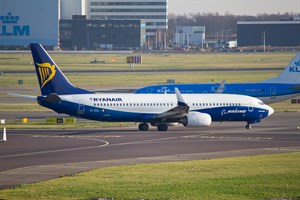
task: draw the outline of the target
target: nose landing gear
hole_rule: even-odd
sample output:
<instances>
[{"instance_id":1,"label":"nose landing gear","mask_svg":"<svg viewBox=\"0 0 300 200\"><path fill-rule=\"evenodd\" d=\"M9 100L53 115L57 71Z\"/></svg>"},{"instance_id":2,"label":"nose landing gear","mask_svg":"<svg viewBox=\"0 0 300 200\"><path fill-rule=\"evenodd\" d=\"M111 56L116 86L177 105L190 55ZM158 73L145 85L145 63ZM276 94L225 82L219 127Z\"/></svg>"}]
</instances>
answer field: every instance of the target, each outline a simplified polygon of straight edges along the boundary
<instances>
[{"instance_id":1,"label":"nose landing gear","mask_svg":"<svg viewBox=\"0 0 300 200\"><path fill-rule=\"evenodd\" d=\"M246 130L251 130L252 129L251 124L247 124L246 126Z\"/></svg>"}]
</instances>

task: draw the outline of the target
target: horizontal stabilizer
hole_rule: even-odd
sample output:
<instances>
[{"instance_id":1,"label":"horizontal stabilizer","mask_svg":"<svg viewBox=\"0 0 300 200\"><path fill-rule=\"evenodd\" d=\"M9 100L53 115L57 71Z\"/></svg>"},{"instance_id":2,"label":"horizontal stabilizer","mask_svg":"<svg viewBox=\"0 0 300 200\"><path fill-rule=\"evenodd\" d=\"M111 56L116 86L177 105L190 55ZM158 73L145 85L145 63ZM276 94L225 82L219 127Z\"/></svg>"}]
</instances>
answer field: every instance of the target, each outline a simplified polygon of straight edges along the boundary
<instances>
[{"instance_id":1,"label":"horizontal stabilizer","mask_svg":"<svg viewBox=\"0 0 300 200\"><path fill-rule=\"evenodd\" d=\"M38 98L35 96L21 94L11 93L6 93L9 95L18 97L22 97L22 98L35 100Z\"/></svg>"}]
</instances>

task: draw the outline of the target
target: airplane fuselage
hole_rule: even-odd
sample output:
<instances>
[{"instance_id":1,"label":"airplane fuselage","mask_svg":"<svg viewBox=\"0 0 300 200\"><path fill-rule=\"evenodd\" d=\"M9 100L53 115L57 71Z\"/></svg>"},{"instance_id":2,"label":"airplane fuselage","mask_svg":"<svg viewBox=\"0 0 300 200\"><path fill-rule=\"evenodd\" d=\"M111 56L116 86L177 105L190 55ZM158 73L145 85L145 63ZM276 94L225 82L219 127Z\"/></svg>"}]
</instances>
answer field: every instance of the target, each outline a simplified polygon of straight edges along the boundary
<instances>
[{"instance_id":1,"label":"airplane fuselage","mask_svg":"<svg viewBox=\"0 0 300 200\"><path fill-rule=\"evenodd\" d=\"M255 97L259 99L268 104L277 102L292 98L300 95L300 84L264 83L226 83L221 93L228 94L238 94L250 96ZM177 87L182 94L197 93L216 93L220 86L217 82L216 84L173 84L157 85L149 86L142 88L136 90L135 93L146 94L154 93L163 94L165 93L170 94L174 93L174 88Z\"/></svg>"},{"instance_id":2,"label":"airplane fuselage","mask_svg":"<svg viewBox=\"0 0 300 200\"><path fill-rule=\"evenodd\" d=\"M77 95L59 95L60 100L47 100L47 98L43 96L38 97L38 103L43 106L51 109L59 113L64 113L70 115L93 120L115 122L145 122L153 124L158 122L155 116L171 109L177 105L177 100L175 94L79 94ZM245 121L250 123L254 123L258 122L269 115L269 108L260 101L251 97L240 95L208 94L185 94L183 97L190 108L190 112L206 113L210 115L213 121ZM166 123L178 122L178 118L174 119L168 119Z\"/></svg>"}]
</instances>

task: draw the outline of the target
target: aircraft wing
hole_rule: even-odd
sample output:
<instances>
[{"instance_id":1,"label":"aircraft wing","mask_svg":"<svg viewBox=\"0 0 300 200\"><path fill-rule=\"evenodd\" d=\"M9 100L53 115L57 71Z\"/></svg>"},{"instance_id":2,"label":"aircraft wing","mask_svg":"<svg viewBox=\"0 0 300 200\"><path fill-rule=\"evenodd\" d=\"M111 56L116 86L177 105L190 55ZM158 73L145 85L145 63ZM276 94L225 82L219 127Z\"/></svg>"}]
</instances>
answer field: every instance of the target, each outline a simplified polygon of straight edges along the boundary
<instances>
[{"instance_id":1,"label":"aircraft wing","mask_svg":"<svg viewBox=\"0 0 300 200\"><path fill-rule=\"evenodd\" d=\"M176 89L175 87L175 91L177 100L177 106L169 110L159 114L154 117L156 119L161 119L174 118L178 118L186 116L189 112L189 107L185 102L182 97L180 92L177 87Z\"/></svg>"}]
</instances>

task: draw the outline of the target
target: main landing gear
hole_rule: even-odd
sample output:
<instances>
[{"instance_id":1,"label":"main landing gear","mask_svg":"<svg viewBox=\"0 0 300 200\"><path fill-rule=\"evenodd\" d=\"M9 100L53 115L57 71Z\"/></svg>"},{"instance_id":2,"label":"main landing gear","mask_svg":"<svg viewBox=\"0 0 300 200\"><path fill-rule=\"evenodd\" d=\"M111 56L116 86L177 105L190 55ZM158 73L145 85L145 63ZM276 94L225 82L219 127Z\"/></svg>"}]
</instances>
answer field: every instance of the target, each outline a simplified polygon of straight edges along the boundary
<instances>
[{"instance_id":1,"label":"main landing gear","mask_svg":"<svg viewBox=\"0 0 300 200\"><path fill-rule=\"evenodd\" d=\"M163 124L158 124L157 129L160 131L167 131L168 129L168 125L166 124L161 123Z\"/></svg>"},{"instance_id":2,"label":"main landing gear","mask_svg":"<svg viewBox=\"0 0 300 200\"><path fill-rule=\"evenodd\" d=\"M140 123L138 127L140 131L148 131L149 129L149 125L146 123ZM167 131L168 129L168 125L164 123L159 124L157 126L157 130L160 131Z\"/></svg>"},{"instance_id":3,"label":"main landing gear","mask_svg":"<svg viewBox=\"0 0 300 200\"><path fill-rule=\"evenodd\" d=\"M138 127L140 131L148 131L149 127L150 126L146 123L141 123L141 125L140 123Z\"/></svg>"}]
</instances>

